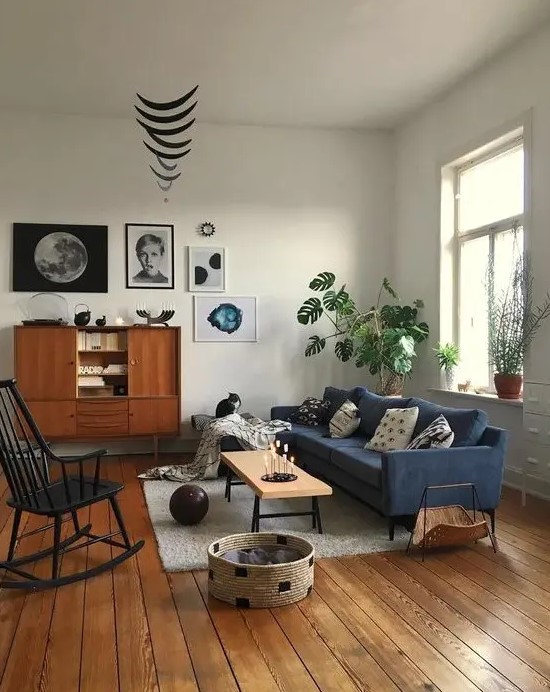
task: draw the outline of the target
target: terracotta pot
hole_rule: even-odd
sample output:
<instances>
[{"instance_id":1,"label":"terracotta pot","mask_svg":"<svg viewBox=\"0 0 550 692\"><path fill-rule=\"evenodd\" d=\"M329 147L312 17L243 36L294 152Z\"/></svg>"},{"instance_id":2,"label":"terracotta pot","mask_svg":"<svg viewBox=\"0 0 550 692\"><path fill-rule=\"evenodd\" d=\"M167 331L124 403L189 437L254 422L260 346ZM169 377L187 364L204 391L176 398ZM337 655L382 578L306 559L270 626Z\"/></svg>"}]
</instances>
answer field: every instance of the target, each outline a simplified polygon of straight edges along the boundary
<instances>
[{"instance_id":1,"label":"terracotta pot","mask_svg":"<svg viewBox=\"0 0 550 692\"><path fill-rule=\"evenodd\" d=\"M496 373L494 376L494 382L498 397L502 399L509 399L516 400L521 398L521 394L523 381L523 375L505 374Z\"/></svg>"}]
</instances>

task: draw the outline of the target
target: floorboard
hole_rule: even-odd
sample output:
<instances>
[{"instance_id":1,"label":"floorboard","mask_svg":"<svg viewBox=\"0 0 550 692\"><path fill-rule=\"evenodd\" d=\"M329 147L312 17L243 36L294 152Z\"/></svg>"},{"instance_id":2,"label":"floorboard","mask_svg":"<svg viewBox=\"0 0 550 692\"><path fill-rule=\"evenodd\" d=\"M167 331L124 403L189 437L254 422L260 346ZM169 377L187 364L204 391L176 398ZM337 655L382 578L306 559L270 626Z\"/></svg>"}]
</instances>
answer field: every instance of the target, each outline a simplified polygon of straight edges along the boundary
<instances>
[{"instance_id":1,"label":"floorboard","mask_svg":"<svg viewBox=\"0 0 550 692\"><path fill-rule=\"evenodd\" d=\"M209 597L207 572L166 574L162 569L137 473L152 464L152 456L108 458L104 462L106 476L126 483L119 500L132 541L145 538L145 547L134 557L109 573L55 590L28 594L0 589L0 692L94 692L101 690L132 692L301 691L385 691L504 692L550 689L550 504L533 497L522 507L519 492L505 488L497 519L498 554L485 541L452 550L428 553L425 561L397 552L317 560L315 587L310 597L295 605L267 610L240 610ZM76 571L110 558L112 548L99 544L66 555L61 568ZM82 523L90 519L96 532L115 530L109 506L103 502L80 514ZM0 555L7 551L11 526L11 513L5 502L8 495L5 480L0 475ZM38 550L51 537L46 532L23 540L17 554ZM37 573L48 574L49 559L36 565ZM39 527L39 519L26 519L26 530Z\"/></svg>"}]
</instances>

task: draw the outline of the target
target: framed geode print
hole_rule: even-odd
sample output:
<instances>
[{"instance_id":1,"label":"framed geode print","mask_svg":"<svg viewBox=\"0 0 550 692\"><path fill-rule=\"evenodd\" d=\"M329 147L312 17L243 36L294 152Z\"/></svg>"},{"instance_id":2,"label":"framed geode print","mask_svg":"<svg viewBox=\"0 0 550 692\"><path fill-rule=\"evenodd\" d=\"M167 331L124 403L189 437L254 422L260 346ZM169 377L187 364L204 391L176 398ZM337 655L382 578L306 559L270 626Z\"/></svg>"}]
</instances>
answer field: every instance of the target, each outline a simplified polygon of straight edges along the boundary
<instances>
[{"instance_id":1,"label":"framed geode print","mask_svg":"<svg viewBox=\"0 0 550 692\"><path fill-rule=\"evenodd\" d=\"M197 247L188 247L188 265L189 291L196 292L225 292L225 248Z\"/></svg>"},{"instance_id":2,"label":"framed geode print","mask_svg":"<svg viewBox=\"0 0 550 692\"><path fill-rule=\"evenodd\" d=\"M98 225L45 224L31 223L13 223L13 291L48 292L88 292L106 293L108 289L108 255L107 226Z\"/></svg>"},{"instance_id":3,"label":"framed geode print","mask_svg":"<svg viewBox=\"0 0 550 692\"><path fill-rule=\"evenodd\" d=\"M174 289L174 226L166 224L145 224L129 223L125 225L126 237L126 288L137 288Z\"/></svg>"},{"instance_id":4,"label":"framed geode print","mask_svg":"<svg viewBox=\"0 0 550 692\"><path fill-rule=\"evenodd\" d=\"M194 340L206 342L254 342L258 341L257 316L257 297L232 297L194 296Z\"/></svg>"}]
</instances>

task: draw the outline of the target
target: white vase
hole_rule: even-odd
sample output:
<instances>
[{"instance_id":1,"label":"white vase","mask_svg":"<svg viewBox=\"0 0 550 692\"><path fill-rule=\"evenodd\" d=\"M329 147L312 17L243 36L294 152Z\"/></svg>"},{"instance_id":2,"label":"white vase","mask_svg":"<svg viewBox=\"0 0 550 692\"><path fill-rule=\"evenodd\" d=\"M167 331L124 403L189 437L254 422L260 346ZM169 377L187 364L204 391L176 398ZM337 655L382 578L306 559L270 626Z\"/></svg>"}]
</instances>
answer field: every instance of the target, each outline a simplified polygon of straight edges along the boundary
<instances>
[{"instance_id":1,"label":"white vase","mask_svg":"<svg viewBox=\"0 0 550 692\"><path fill-rule=\"evenodd\" d=\"M449 368L444 371L445 373L445 377L446 389L449 390L453 390L455 385L455 369L453 368Z\"/></svg>"}]
</instances>

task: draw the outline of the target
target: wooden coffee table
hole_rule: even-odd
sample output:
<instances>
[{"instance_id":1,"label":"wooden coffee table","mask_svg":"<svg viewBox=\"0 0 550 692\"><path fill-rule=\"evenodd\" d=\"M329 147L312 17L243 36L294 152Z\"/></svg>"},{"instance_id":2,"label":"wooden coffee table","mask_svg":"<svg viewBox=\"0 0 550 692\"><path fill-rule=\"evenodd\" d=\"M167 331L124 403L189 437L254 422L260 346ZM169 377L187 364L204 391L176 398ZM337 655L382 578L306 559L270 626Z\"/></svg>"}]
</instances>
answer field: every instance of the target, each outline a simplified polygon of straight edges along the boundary
<instances>
[{"instance_id":1,"label":"wooden coffee table","mask_svg":"<svg viewBox=\"0 0 550 692\"><path fill-rule=\"evenodd\" d=\"M220 456L229 469L226 482L226 497L229 502L231 498L231 485L240 483L231 480L233 474L254 491L255 496L252 520L251 532L259 532L260 519L267 518L302 516L312 516L312 528L317 528L319 533L323 533L318 498L332 494L332 488L327 484L295 466L293 471L298 478L294 481L278 483L262 481L261 476L265 474L264 459L265 451L222 452ZM260 514L260 499L282 499L299 497L312 497L312 509L308 511L264 514Z\"/></svg>"}]
</instances>

